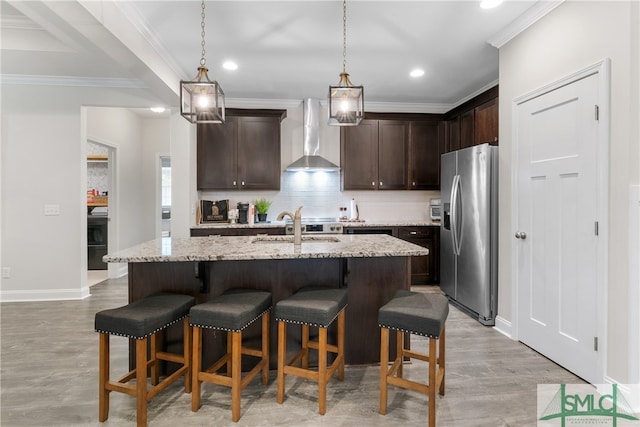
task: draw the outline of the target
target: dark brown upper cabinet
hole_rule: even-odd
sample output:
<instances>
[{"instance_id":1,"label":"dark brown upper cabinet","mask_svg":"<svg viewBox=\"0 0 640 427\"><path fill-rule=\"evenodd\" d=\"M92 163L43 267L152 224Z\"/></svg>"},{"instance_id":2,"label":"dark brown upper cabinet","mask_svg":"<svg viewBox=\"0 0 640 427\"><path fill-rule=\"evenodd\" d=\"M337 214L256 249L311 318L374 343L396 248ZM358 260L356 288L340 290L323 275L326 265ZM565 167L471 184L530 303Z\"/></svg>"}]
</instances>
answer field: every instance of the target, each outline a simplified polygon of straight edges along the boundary
<instances>
[{"instance_id":1,"label":"dark brown upper cabinet","mask_svg":"<svg viewBox=\"0 0 640 427\"><path fill-rule=\"evenodd\" d=\"M444 146L445 126L442 115L434 114L387 113L366 113L365 118L358 127L344 127L341 131L341 140L342 190L439 190L439 172L440 154Z\"/></svg>"},{"instance_id":2,"label":"dark brown upper cabinet","mask_svg":"<svg viewBox=\"0 0 640 427\"><path fill-rule=\"evenodd\" d=\"M197 124L197 190L279 190L281 169L280 154L280 123L286 116L286 110L250 110L228 109L226 113L226 122L222 124Z\"/></svg>"},{"instance_id":3,"label":"dark brown upper cabinet","mask_svg":"<svg viewBox=\"0 0 640 427\"><path fill-rule=\"evenodd\" d=\"M357 126L341 128L341 156L342 190L395 190L407 188L407 168L409 127L407 122L400 120L389 120L365 119Z\"/></svg>"},{"instance_id":4,"label":"dark brown upper cabinet","mask_svg":"<svg viewBox=\"0 0 640 427\"><path fill-rule=\"evenodd\" d=\"M410 122L409 142L409 189L414 190L440 190L440 157L441 149L444 145L445 123L438 118L427 121L414 121Z\"/></svg>"},{"instance_id":5,"label":"dark brown upper cabinet","mask_svg":"<svg viewBox=\"0 0 640 427\"><path fill-rule=\"evenodd\" d=\"M445 147L444 152L455 151L455 150L485 143L489 143L493 145L498 145L498 127L499 123L498 116L498 86L495 86L452 110L445 114L446 123L445 142Z\"/></svg>"}]
</instances>

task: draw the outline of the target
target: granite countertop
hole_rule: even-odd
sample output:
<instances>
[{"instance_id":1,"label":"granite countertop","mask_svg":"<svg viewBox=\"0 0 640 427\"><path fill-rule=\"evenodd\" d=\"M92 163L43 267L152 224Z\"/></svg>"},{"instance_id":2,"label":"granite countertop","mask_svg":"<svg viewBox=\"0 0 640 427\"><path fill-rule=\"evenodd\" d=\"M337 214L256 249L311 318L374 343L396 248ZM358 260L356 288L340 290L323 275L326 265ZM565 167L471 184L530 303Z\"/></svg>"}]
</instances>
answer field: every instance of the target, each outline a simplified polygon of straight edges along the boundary
<instances>
[{"instance_id":1,"label":"granite countertop","mask_svg":"<svg viewBox=\"0 0 640 427\"><path fill-rule=\"evenodd\" d=\"M338 221L345 227L368 227L421 226L440 226L440 221L424 220L386 220L384 221ZM247 224L213 223L201 224L191 227L198 229L233 228L270 228L285 227L285 221L271 221L269 222L260 222L252 224Z\"/></svg>"},{"instance_id":2,"label":"granite countertop","mask_svg":"<svg viewBox=\"0 0 640 427\"><path fill-rule=\"evenodd\" d=\"M301 247L296 248L293 244L293 236L257 236L213 236L178 238L165 238L149 241L130 248L103 256L103 262L165 262L286 259L335 258L388 257L401 256L422 256L430 254L428 249L387 235L303 235Z\"/></svg>"}]
</instances>

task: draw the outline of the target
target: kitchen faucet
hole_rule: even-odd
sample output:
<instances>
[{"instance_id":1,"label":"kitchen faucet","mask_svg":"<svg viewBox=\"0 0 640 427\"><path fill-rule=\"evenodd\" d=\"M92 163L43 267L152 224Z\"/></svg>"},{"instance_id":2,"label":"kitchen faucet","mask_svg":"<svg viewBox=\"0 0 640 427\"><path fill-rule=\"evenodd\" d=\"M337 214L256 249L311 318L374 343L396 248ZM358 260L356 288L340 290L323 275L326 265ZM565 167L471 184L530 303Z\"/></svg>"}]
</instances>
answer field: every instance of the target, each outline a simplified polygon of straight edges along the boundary
<instances>
[{"instance_id":1,"label":"kitchen faucet","mask_svg":"<svg viewBox=\"0 0 640 427\"><path fill-rule=\"evenodd\" d=\"M294 232L294 245L297 246L301 245L302 224L301 223L301 210L304 206L300 206L295 212L295 215L288 211L284 211L279 214L277 218L278 221L282 221L285 216L289 216L293 222Z\"/></svg>"}]
</instances>

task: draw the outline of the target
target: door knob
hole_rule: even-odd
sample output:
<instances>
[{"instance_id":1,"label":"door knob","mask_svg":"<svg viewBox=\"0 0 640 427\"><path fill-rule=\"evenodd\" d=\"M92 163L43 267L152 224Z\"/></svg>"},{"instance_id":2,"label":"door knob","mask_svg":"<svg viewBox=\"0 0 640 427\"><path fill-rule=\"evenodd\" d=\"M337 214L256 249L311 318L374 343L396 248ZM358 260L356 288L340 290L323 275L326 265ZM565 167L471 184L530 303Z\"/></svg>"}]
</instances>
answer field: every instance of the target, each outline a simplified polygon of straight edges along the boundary
<instances>
[{"instance_id":1,"label":"door knob","mask_svg":"<svg viewBox=\"0 0 640 427\"><path fill-rule=\"evenodd\" d=\"M519 232L519 231L515 233L515 237L518 239L522 239L522 240L526 239L526 233L524 232Z\"/></svg>"}]
</instances>

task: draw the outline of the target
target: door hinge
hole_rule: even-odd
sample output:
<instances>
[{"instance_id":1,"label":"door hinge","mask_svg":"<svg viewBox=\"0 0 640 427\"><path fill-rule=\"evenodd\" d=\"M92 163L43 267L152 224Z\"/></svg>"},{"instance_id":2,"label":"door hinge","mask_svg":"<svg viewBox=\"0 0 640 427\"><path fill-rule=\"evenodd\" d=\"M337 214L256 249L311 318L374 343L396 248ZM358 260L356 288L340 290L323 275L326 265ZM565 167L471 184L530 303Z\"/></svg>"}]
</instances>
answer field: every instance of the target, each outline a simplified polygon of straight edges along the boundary
<instances>
[{"instance_id":1,"label":"door hinge","mask_svg":"<svg viewBox=\"0 0 640 427\"><path fill-rule=\"evenodd\" d=\"M596 236L600 235L599 234L599 224L597 220L595 223L594 231Z\"/></svg>"},{"instance_id":2,"label":"door hinge","mask_svg":"<svg viewBox=\"0 0 640 427\"><path fill-rule=\"evenodd\" d=\"M598 351L598 337L594 337L594 351Z\"/></svg>"},{"instance_id":3,"label":"door hinge","mask_svg":"<svg viewBox=\"0 0 640 427\"><path fill-rule=\"evenodd\" d=\"M599 121L599 106L597 105L595 105L595 120L598 121Z\"/></svg>"}]
</instances>

